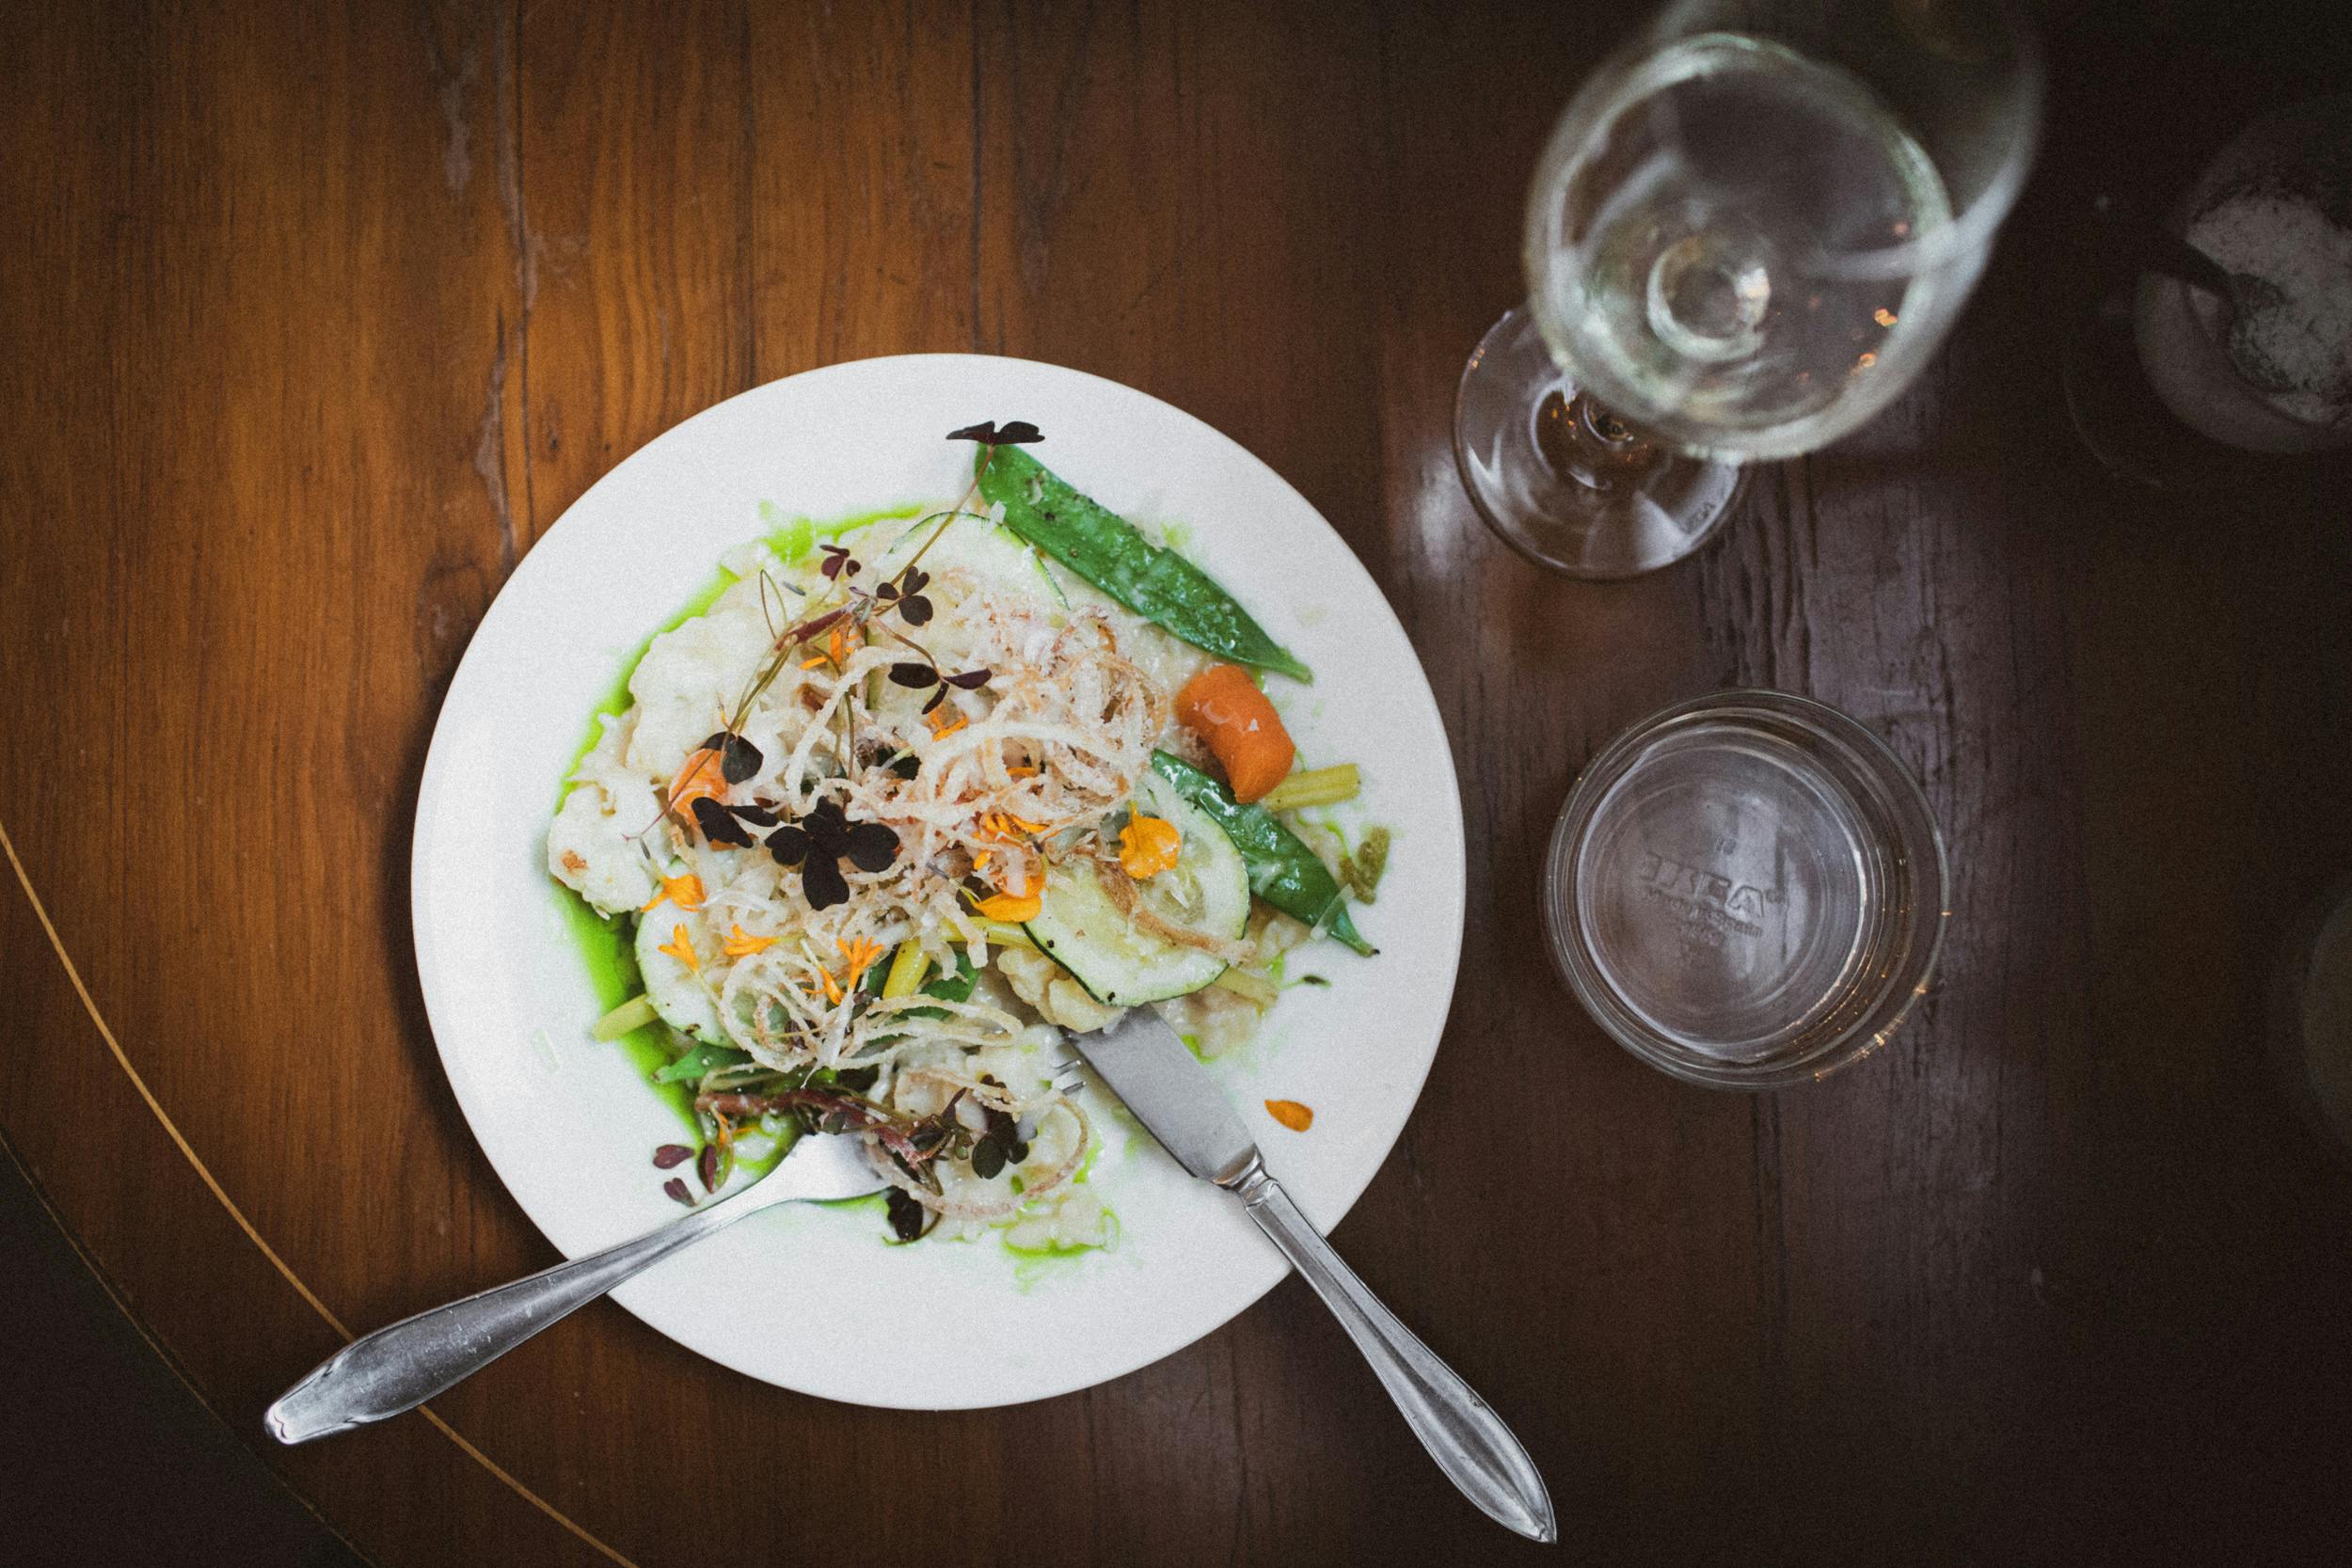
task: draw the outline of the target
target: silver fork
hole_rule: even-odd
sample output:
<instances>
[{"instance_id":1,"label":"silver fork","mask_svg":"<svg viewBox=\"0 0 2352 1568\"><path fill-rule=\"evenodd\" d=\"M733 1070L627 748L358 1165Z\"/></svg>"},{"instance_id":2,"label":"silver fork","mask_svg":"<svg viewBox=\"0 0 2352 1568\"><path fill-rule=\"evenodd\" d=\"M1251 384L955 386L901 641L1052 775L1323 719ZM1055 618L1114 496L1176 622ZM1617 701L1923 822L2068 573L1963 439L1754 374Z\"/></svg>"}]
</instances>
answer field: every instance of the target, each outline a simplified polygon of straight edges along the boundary
<instances>
[{"instance_id":1,"label":"silver fork","mask_svg":"<svg viewBox=\"0 0 2352 1568\"><path fill-rule=\"evenodd\" d=\"M765 1178L651 1232L497 1288L439 1307L364 1336L321 1364L277 1401L264 1415L264 1426L280 1443L296 1444L388 1418L435 1397L546 1328L672 1254L756 1212L790 1201L832 1201L866 1196L889 1184L866 1153L863 1138L846 1133L803 1135Z\"/></svg>"},{"instance_id":2,"label":"silver fork","mask_svg":"<svg viewBox=\"0 0 2352 1568\"><path fill-rule=\"evenodd\" d=\"M1064 1056L1053 1064L1047 1086L1049 1092L1073 1098L1084 1088L1086 1083L1083 1063L1073 1056ZM1035 1137L1037 1130L1037 1117L1027 1115L1020 1119L1016 1127L1016 1135L1025 1140Z\"/></svg>"}]
</instances>

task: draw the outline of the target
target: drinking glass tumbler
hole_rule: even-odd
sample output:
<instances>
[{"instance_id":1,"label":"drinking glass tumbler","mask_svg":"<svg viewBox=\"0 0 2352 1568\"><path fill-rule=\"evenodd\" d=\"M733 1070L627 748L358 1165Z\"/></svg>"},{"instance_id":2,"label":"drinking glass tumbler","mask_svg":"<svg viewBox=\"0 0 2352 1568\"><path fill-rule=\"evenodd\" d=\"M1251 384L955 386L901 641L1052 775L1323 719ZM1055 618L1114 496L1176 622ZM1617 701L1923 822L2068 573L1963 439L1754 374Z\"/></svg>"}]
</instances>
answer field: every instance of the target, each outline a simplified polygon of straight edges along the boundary
<instances>
[{"instance_id":1,"label":"drinking glass tumbler","mask_svg":"<svg viewBox=\"0 0 2352 1568\"><path fill-rule=\"evenodd\" d=\"M1580 776L1560 816L1548 855L1542 902L1548 940L1565 980L1600 1026L1635 1056L1684 1081L1718 1087L1761 1089L1814 1081L1876 1049L1891 1037L1928 985L1947 919L1947 870L1941 837L1920 787L1890 751L1860 724L1826 705L1774 690L1735 689L1677 703L1642 720L1597 752Z\"/></svg>"}]
</instances>

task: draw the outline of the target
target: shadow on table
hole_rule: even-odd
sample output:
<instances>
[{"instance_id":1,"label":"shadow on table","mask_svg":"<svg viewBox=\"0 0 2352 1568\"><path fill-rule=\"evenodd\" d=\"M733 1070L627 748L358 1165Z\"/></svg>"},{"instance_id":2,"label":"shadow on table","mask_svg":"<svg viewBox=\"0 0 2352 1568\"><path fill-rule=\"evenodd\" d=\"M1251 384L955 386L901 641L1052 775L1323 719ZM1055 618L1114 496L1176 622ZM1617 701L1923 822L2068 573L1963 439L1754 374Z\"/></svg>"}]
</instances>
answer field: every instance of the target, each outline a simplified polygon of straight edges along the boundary
<instances>
[{"instance_id":1,"label":"shadow on table","mask_svg":"<svg viewBox=\"0 0 2352 1568\"><path fill-rule=\"evenodd\" d=\"M185 1386L121 1312L58 1228L12 1156L0 1156L0 1455L6 1455L8 1504L0 1508L0 1561L42 1563L47 1568L89 1564L233 1562L245 1568L362 1568L364 1564Z\"/></svg>"}]
</instances>

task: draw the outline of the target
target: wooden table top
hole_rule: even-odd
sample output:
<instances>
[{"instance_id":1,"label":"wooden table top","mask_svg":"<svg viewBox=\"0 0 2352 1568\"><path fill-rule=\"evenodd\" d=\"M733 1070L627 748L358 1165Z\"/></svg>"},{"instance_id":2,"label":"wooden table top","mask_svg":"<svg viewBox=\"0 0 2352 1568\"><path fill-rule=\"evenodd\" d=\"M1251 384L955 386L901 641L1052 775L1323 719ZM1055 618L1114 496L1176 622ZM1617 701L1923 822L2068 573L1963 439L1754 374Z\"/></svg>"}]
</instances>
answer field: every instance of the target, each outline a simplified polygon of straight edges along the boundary
<instances>
[{"instance_id":1,"label":"wooden table top","mask_svg":"<svg viewBox=\"0 0 2352 1568\"><path fill-rule=\"evenodd\" d=\"M2295 1117L2262 1064L2265 985L2293 910L2352 864L2352 570L2340 492L2163 496L2110 479L2072 438L2056 370L2068 235L2103 181L2172 190L2261 102L2327 85L2304 22L2115 4L2058 26L2044 163L1962 326L1915 391L1847 443L1758 474L1740 515L1698 559L1620 586L1541 575L1484 531L1455 479L1447 431L1463 356L1516 293L1519 198L1550 115L1628 18L1600 5L1045 6L688 6L662 17L580 4L18 8L0 22L13 133L0 148L0 997L14 1023L0 1132L122 1305L243 1441L287 1382L357 1332L552 1260L471 1140L437 1064L410 958L408 824L436 706L472 628L516 562L593 480L679 419L763 380L868 354L971 349L1057 361L1123 380L1195 412L1266 458L1342 530L1413 634L1456 746L1470 831L1470 950L1444 1044L1414 1120L1337 1240L1361 1274L1511 1420L1548 1474L1571 1548L1594 1560L2093 1555L2342 1527L2352 1177ZM1104 1387L1026 1407L938 1416L854 1409L773 1390L696 1358L608 1303L580 1313L412 1418L267 1459L362 1551L389 1565L627 1561L1362 1562L1534 1554L1481 1521L1427 1463L1339 1331L1295 1280L1200 1344ZM1815 1088L1754 1098L1678 1085L1611 1046L1551 975L1534 922L1539 846L1581 761L1633 717L1728 682L1804 691L1854 713L1917 770L1949 840L1955 906L1935 990L1890 1050Z\"/></svg>"}]
</instances>

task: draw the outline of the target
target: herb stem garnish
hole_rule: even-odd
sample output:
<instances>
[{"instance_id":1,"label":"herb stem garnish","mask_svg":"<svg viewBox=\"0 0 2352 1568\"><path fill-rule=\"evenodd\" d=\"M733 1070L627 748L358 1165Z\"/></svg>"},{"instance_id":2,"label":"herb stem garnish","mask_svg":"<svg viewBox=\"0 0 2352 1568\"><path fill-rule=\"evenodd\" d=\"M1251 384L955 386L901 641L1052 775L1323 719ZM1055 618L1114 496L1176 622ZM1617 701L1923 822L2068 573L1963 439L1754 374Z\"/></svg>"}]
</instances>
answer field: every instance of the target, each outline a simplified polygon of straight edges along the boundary
<instances>
[{"instance_id":1,"label":"herb stem garnish","mask_svg":"<svg viewBox=\"0 0 2352 1568\"><path fill-rule=\"evenodd\" d=\"M731 720L723 712L723 728L698 751L717 752L727 784L739 783L758 770L760 752L740 734L755 703L811 638L833 632L826 651L837 669L846 661L846 639L839 634L845 622L863 634L874 617L896 610L906 625L918 627L930 621L935 609L922 591L930 578L918 569L920 561L957 517L984 515L968 510L999 447L1042 441L1043 436L1032 422L1014 420L1000 427L992 420L952 431L947 438L974 440L987 449L957 505L917 522L918 529L936 515L944 519L898 573L867 594L851 582L864 567L845 546L824 545L819 570L832 587L819 602L826 607L774 636L771 656L736 702ZM674 782L654 822L631 837L641 837L665 816L675 817L690 798L721 793L707 785L707 760L690 756L688 768ZM985 682L986 672L966 672L959 677L941 676L940 689L925 712L944 697L947 680L973 690ZM747 753L752 761L739 776L732 770L739 755ZM850 734L846 763L855 768L855 735ZM768 578L762 572L761 605L766 617ZM701 812L694 822L710 835ZM834 604L835 595L847 596L851 602ZM735 844L731 835L713 842Z\"/></svg>"},{"instance_id":2,"label":"herb stem garnish","mask_svg":"<svg viewBox=\"0 0 2352 1568\"><path fill-rule=\"evenodd\" d=\"M789 1088L768 1094L735 1092L707 1092L697 1096L694 1108L701 1113L747 1118L773 1112L808 1113L803 1118L804 1130L814 1132L865 1132L873 1133L896 1156L917 1164L928 1158L910 1135L911 1128L898 1115L855 1094L818 1088Z\"/></svg>"},{"instance_id":3,"label":"herb stem garnish","mask_svg":"<svg viewBox=\"0 0 2352 1568\"><path fill-rule=\"evenodd\" d=\"M966 491L946 515L949 522L959 515L982 515L968 511L972 499L980 492L981 483L1000 447L1039 442L1044 438L1038 427L1027 421L1009 421L1000 429L993 420L949 432L948 440L973 440L987 449ZM910 574L939 537L946 532L946 523L921 545L904 571Z\"/></svg>"}]
</instances>

